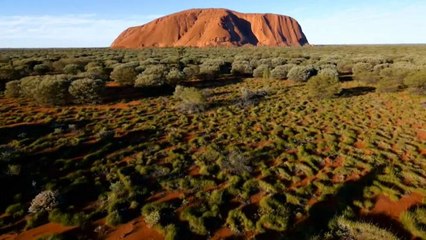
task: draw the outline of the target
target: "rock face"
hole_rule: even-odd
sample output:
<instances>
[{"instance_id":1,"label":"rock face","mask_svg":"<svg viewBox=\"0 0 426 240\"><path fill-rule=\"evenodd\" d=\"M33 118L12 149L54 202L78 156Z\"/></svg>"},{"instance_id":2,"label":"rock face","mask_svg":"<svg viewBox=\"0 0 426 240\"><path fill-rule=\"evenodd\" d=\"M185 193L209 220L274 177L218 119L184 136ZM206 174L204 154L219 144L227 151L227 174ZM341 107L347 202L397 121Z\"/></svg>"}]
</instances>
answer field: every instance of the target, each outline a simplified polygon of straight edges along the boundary
<instances>
[{"instance_id":1,"label":"rock face","mask_svg":"<svg viewBox=\"0 0 426 240\"><path fill-rule=\"evenodd\" d=\"M300 26L296 20L287 16L271 14L245 14L225 9L193 9L180 12L157 19L141 26L133 27L126 29L112 44L111 48L133 48L156 47L177 47L181 46L192 47L233 46L253 45L254 46L300 46L309 44Z\"/></svg>"}]
</instances>

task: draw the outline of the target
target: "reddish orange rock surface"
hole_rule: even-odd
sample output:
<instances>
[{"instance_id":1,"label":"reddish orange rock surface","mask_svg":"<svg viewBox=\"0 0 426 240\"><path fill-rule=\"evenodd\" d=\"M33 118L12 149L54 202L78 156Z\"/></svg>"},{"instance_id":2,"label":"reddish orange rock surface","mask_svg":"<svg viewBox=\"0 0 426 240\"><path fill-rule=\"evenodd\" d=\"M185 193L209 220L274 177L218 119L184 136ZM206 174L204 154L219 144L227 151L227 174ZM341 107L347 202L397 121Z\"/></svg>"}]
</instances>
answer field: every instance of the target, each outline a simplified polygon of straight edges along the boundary
<instances>
[{"instance_id":1,"label":"reddish orange rock surface","mask_svg":"<svg viewBox=\"0 0 426 240\"><path fill-rule=\"evenodd\" d=\"M180 12L157 19L141 26L133 27L127 29L112 43L111 48L133 48L156 47L177 47L181 46L194 47L227 46L241 46L245 45L260 46L301 46L309 44L298 22L294 19L288 16L272 14L245 14L225 9L193 9Z\"/></svg>"}]
</instances>

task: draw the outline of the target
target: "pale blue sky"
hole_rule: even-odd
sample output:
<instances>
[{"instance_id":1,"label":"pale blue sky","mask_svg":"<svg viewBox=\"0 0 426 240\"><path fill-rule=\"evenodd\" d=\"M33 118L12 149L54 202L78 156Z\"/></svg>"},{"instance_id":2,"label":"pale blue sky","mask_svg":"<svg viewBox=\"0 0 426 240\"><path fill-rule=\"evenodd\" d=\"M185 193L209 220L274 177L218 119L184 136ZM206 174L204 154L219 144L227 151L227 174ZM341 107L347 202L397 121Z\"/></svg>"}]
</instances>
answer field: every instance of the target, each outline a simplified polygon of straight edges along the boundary
<instances>
[{"instance_id":1,"label":"pale blue sky","mask_svg":"<svg viewBox=\"0 0 426 240\"><path fill-rule=\"evenodd\" d=\"M166 0L162 1L130 0L2 0L0 10L0 48L17 47L104 47L109 46L116 36L127 27L146 23L158 17L190 8L227 8L242 12L274 13L288 15L298 20L311 44L365 44L388 43L426 43L426 0L338 0L290 0L286 1L274 0L251 1L231 0Z\"/></svg>"}]
</instances>

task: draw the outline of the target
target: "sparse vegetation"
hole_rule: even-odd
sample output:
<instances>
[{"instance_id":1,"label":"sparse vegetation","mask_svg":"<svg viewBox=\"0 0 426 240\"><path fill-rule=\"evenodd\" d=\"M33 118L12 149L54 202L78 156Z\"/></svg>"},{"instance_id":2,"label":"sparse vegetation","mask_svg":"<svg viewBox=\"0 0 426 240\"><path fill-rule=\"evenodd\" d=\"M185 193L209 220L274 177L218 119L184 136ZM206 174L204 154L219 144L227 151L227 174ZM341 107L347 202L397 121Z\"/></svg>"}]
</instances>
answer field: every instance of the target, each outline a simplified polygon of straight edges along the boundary
<instances>
[{"instance_id":1,"label":"sparse vegetation","mask_svg":"<svg viewBox=\"0 0 426 240\"><path fill-rule=\"evenodd\" d=\"M424 160L426 147L424 86L425 46L327 46L303 48L169 48L130 50L86 49L5 50L0 52L0 79L5 90L0 100L0 186L3 190L0 200L0 231L5 234L16 232L18 239L30 233L39 238L52 233L42 234L43 229L57 228L57 236L73 239L106 239L129 234L133 237L141 233L167 239L223 238L286 239L422 239L426 237L424 229L425 164ZM63 76L65 67L76 64L78 70ZM141 81L136 80L143 76L151 76Z\"/></svg>"}]
</instances>

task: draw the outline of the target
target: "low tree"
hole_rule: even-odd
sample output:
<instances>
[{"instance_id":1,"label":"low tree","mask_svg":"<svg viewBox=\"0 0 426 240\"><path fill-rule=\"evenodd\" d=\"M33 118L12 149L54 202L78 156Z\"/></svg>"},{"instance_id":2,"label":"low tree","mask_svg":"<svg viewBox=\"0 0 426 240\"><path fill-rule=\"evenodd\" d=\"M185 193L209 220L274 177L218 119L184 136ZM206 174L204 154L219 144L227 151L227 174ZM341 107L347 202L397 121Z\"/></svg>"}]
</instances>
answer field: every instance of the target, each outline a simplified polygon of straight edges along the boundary
<instances>
[{"instance_id":1,"label":"low tree","mask_svg":"<svg viewBox=\"0 0 426 240\"><path fill-rule=\"evenodd\" d=\"M187 87L179 86L180 85L176 86L175 91L173 96L180 102L178 105L179 109L188 113L201 112L205 110L207 106L207 102L206 98L203 93L199 90L195 88L191 87Z\"/></svg>"},{"instance_id":2,"label":"low tree","mask_svg":"<svg viewBox=\"0 0 426 240\"><path fill-rule=\"evenodd\" d=\"M288 65L280 65L274 68L271 72L271 77L274 79L281 80L289 78L288 77L288 75L289 71L296 65L290 64L286 64Z\"/></svg>"},{"instance_id":3,"label":"low tree","mask_svg":"<svg viewBox=\"0 0 426 240\"><path fill-rule=\"evenodd\" d=\"M253 73L253 69L249 61L235 61L232 63L231 74L238 76L243 75L252 75Z\"/></svg>"},{"instance_id":4,"label":"low tree","mask_svg":"<svg viewBox=\"0 0 426 240\"><path fill-rule=\"evenodd\" d=\"M138 74L132 66L124 64L120 64L114 68L110 75L110 78L121 85L126 86L131 86L135 84L135 80Z\"/></svg>"},{"instance_id":5,"label":"low tree","mask_svg":"<svg viewBox=\"0 0 426 240\"><path fill-rule=\"evenodd\" d=\"M17 98L21 96L21 82L18 80L14 80L6 83L5 91L4 93L6 97L13 98Z\"/></svg>"},{"instance_id":6,"label":"low tree","mask_svg":"<svg viewBox=\"0 0 426 240\"><path fill-rule=\"evenodd\" d=\"M314 97L323 99L326 98L330 98L334 97L338 94L340 93L341 89L337 71L332 69L327 68L319 72L319 74L313 77L308 81L307 85L309 92L310 95Z\"/></svg>"},{"instance_id":7,"label":"low tree","mask_svg":"<svg viewBox=\"0 0 426 240\"><path fill-rule=\"evenodd\" d=\"M37 102L41 104L50 105L65 105L70 102L70 95L68 91L71 82L66 76L62 75L54 75L52 76L44 76L43 78L37 86L34 97Z\"/></svg>"},{"instance_id":8,"label":"low tree","mask_svg":"<svg viewBox=\"0 0 426 240\"><path fill-rule=\"evenodd\" d=\"M143 73L138 75L135 82L134 86L137 87L149 87L162 86L166 84L166 80L167 68L163 65L152 65L148 67L147 67Z\"/></svg>"},{"instance_id":9,"label":"low tree","mask_svg":"<svg viewBox=\"0 0 426 240\"><path fill-rule=\"evenodd\" d=\"M308 81L308 79L316 74L318 72L311 66L295 66L289 71L288 75L288 79L293 80L299 82L304 82Z\"/></svg>"},{"instance_id":10,"label":"low tree","mask_svg":"<svg viewBox=\"0 0 426 240\"><path fill-rule=\"evenodd\" d=\"M69 88L69 92L73 98L73 102L82 104L86 103L93 104L100 103L102 100L103 94L105 90L105 82L101 80L97 79L92 79L87 78L83 79L79 79L72 82Z\"/></svg>"},{"instance_id":11,"label":"low tree","mask_svg":"<svg viewBox=\"0 0 426 240\"><path fill-rule=\"evenodd\" d=\"M419 70L421 71L416 71L412 72L405 77L404 79L404 83L408 88L411 92L419 94L424 95L426 94L426 70Z\"/></svg>"}]
</instances>

